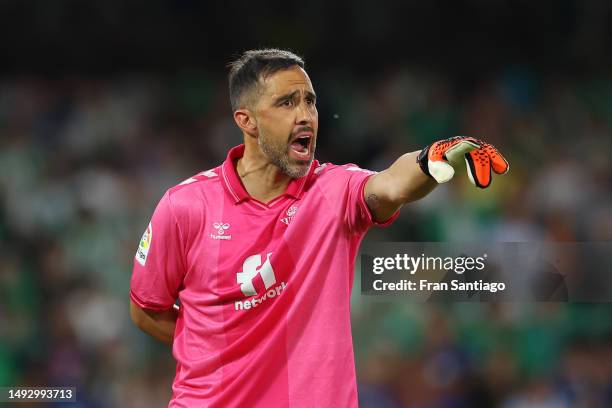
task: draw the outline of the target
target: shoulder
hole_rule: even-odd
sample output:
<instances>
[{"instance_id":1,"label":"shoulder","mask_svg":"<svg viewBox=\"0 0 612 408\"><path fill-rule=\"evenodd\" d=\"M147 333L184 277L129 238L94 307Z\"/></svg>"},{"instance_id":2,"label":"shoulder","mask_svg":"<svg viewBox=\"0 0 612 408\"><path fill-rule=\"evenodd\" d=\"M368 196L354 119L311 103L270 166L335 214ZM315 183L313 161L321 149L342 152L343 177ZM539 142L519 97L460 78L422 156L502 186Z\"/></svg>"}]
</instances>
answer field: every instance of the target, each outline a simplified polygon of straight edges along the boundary
<instances>
[{"instance_id":1,"label":"shoulder","mask_svg":"<svg viewBox=\"0 0 612 408\"><path fill-rule=\"evenodd\" d=\"M209 187L218 182L221 172L220 165L218 167L200 172L184 180L178 184L170 188L168 191L169 194L174 194L184 190L187 192L194 189Z\"/></svg>"},{"instance_id":2,"label":"shoulder","mask_svg":"<svg viewBox=\"0 0 612 408\"><path fill-rule=\"evenodd\" d=\"M352 178L356 176L367 176L377 173L368 169L364 169L353 163L343 164L340 165L331 163L323 163L315 168L314 173L317 179L323 180L330 179L328 180L341 178L346 179Z\"/></svg>"},{"instance_id":3,"label":"shoulder","mask_svg":"<svg viewBox=\"0 0 612 408\"><path fill-rule=\"evenodd\" d=\"M183 181L167 190L167 194L172 198L178 198L198 193L200 193L209 189L214 189L219 183L221 175L221 166L200 172L184 180Z\"/></svg>"},{"instance_id":4,"label":"shoulder","mask_svg":"<svg viewBox=\"0 0 612 408\"><path fill-rule=\"evenodd\" d=\"M222 188L220 181L221 173L221 166L200 172L186 179L167 190L162 200L167 200L167 204L176 215L191 212L188 211L206 204L205 203L209 197L218 196L218 189Z\"/></svg>"}]
</instances>

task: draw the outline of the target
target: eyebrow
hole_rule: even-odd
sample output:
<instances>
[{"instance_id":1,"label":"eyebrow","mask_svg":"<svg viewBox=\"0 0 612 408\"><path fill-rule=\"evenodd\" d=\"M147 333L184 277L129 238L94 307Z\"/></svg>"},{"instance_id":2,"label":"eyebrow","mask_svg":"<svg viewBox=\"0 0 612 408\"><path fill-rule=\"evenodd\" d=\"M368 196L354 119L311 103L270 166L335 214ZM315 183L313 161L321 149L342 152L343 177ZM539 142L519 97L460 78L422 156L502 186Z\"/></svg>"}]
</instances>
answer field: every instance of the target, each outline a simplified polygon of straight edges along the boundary
<instances>
[{"instance_id":1,"label":"eyebrow","mask_svg":"<svg viewBox=\"0 0 612 408\"><path fill-rule=\"evenodd\" d=\"M300 92L301 91L297 90L293 92L292 93L283 95L275 99L274 102L275 105L285 101L286 100L291 100L295 98ZM316 100L316 94L310 91L306 91L305 93L307 97L314 99L312 100Z\"/></svg>"}]
</instances>

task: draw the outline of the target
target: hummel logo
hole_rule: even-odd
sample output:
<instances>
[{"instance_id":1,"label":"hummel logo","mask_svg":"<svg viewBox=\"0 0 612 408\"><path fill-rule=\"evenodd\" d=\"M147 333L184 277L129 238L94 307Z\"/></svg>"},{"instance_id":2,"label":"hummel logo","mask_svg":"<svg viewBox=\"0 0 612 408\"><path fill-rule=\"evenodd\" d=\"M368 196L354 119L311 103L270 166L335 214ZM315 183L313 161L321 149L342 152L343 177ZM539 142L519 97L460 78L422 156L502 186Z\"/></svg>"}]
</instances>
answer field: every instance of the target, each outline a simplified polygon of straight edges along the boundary
<instances>
[{"instance_id":1,"label":"hummel logo","mask_svg":"<svg viewBox=\"0 0 612 408\"><path fill-rule=\"evenodd\" d=\"M230 228L230 224L228 223L216 222L214 223L213 224L213 228L216 229L217 235L215 235L211 233L210 236L211 238L219 240L229 240L231 239L231 235L225 235L225 230L229 229Z\"/></svg>"},{"instance_id":2,"label":"hummel logo","mask_svg":"<svg viewBox=\"0 0 612 408\"><path fill-rule=\"evenodd\" d=\"M217 233L220 235L224 235L225 233L224 229L225 230L228 229L230 226L230 224L226 223L219 223L217 222L213 224L213 226L216 230L217 228Z\"/></svg>"}]
</instances>

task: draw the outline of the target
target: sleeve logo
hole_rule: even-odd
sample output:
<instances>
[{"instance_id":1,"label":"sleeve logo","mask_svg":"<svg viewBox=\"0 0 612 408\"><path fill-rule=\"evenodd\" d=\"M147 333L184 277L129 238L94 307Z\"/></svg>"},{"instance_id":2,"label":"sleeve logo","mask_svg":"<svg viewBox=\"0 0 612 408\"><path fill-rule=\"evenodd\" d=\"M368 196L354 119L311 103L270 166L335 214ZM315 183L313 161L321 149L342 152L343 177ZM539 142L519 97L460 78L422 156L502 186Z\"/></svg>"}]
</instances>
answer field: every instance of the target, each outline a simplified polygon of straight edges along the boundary
<instances>
[{"instance_id":1,"label":"sleeve logo","mask_svg":"<svg viewBox=\"0 0 612 408\"><path fill-rule=\"evenodd\" d=\"M138 249L135 258L142 266L145 266L146 261L147 257L150 247L152 239L152 226L150 222L142 237L140 241Z\"/></svg>"}]
</instances>

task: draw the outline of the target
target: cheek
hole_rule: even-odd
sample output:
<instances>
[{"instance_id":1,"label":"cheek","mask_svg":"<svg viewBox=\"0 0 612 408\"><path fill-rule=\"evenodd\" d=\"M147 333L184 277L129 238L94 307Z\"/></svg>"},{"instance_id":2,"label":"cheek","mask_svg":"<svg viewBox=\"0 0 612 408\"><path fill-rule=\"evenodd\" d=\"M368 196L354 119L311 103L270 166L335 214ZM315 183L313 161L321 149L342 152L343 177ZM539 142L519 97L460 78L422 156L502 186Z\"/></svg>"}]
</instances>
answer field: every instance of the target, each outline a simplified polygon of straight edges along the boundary
<instances>
[{"instance_id":1,"label":"cheek","mask_svg":"<svg viewBox=\"0 0 612 408\"><path fill-rule=\"evenodd\" d=\"M315 135L318 135L318 115L314 115L311 120L311 125L315 132Z\"/></svg>"},{"instance_id":2,"label":"cheek","mask_svg":"<svg viewBox=\"0 0 612 408\"><path fill-rule=\"evenodd\" d=\"M290 113L281 111L275 111L273 112L268 112L260 117L261 124L268 130L273 130L289 126L293 123L293 117Z\"/></svg>"},{"instance_id":3,"label":"cheek","mask_svg":"<svg viewBox=\"0 0 612 408\"><path fill-rule=\"evenodd\" d=\"M317 106L314 106L311 111L311 117L314 125L317 126L318 122L318 111L316 107Z\"/></svg>"},{"instance_id":4,"label":"cheek","mask_svg":"<svg viewBox=\"0 0 612 408\"><path fill-rule=\"evenodd\" d=\"M259 126L259 131L260 137L263 137L269 143L273 143L278 144L286 142L289 134L291 133L291 129L290 125L287 131L287 126L286 126L281 123L279 118L279 120L273 120L267 121Z\"/></svg>"},{"instance_id":5,"label":"cheek","mask_svg":"<svg viewBox=\"0 0 612 408\"><path fill-rule=\"evenodd\" d=\"M295 113L290 111L277 110L279 111L269 111L259 117L260 119L258 125L261 133L262 133L266 136L267 140L286 143L294 129L295 121Z\"/></svg>"},{"instance_id":6,"label":"cheek","mask_svg":"<svg viewBox=\"0 0 612 408\"><path fill-rule=\"evenodd\" d=\"M268 128L270 130L276 134L282 135L283 138L286 138L288 134L292 132L294 124L294 117L290 114L286 113L276 115L270 120Z\"/></svg>"}]
</instances>

